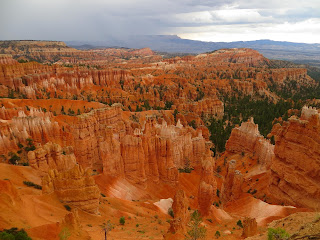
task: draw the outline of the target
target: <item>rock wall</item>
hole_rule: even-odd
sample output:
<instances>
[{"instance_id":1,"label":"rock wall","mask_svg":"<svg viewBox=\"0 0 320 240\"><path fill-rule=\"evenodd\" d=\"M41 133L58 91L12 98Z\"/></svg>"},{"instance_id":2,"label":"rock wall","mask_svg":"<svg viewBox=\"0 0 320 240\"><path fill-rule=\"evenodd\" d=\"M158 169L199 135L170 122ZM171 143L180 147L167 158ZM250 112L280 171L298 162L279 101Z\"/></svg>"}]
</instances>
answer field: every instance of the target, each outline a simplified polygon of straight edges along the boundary
<instances>
[{"instance_id":1,"label":"rock wall","mask_svg":"<svg viewBox=\"0 0 320 240\"><path fill-rule=\"evenodd\" d=\"M274 145L271 144L269 140L265 139L259 132L257 123L255 125L252 118L246 122L243 122L240 127L237 127L233 129L229 138L226 144L226 152L235 153L254 153L254 156L258 158L260 165L264 167L269 168L269 167L274 156Z\"/></svg>"},{"instance_id":2,"label":"rock wall","mask_svg":"<svg viewBox=\"0 0 320 240\"><path fill-rule=\"evenodd\" d=\"M177 126L169 125L164 121L160 124L152 117L142 124L142 128L132 127L130 121L123 120L120 106L115 106L110 108L95 110L90 113L79 116L72 127L75 145L74 146L75 154L79 163L85 167L103 169L104 174L119 176L123 176L132 182L137 183L144 183L147 179L155 181L163 181L175 184L178 180L178 168L183 168L187 163L192 166L199 165L202 159L206 158L206 142L201 133L189 128L184 128L178 120Z\"/></svg>"},{"instance_id":3,"label":"rock wall","mask_svg":"<svg viewBox=\"0 0 320 240\"><path fill-rule=\"evenodd\" d=\"M174 197L173 202L172 209L174 213L174 218L170 223L170 225L169 232L173 234L179 233L177 234L185 234L187 230L187 225L189 221L189 214L188 210L189 204L188 198L183 190L179 189L176 193Z\"/></svg>"},{"instance_id":4,"label":"rock wall","mask_svg":"<svg viewBox=\"0 0 320 240\"><path fill-rule=\"evenodd\" d=\"M26 139L31 138L35 142L40 144L44 144L48 142L53 141L58 143L62 142L61 130L59 124L52 119L52 113L47 112L47 113L41 111L37 109L31 108L29 112L25 113L24 110L7 110L3 108L0 111L5 119L8 118L12 118L1 122L3 123L1 124L0 141L0 154L6 154L10 151L16 151L18 148L18 143L26 144L27 143Z\"/></svg>"},{"instance_id":5,"label":"rock wall","mask_svg":"<svg viewBox=\"0 0 320 240\"><path fill-rule=\"evenodd\" d=\"M258 230L257 223L257 222L255 218L245 218L243 222L243 230L242 237L246 238L249 237L253 236L257 234L257 228Z\"/></svg>"},{"instance_id":6,"label":"rock wall","mask_svg":"<svg viewBox=\"0 0 320 240\"><path fill-rule=\"evenodd\" d=\"M243 177L240 171L239 171L235 169L236 165L236 160L232 160L228 163L227 168L227 174L221 188L221 198L222 204L224 204L228 202L236 199L239 198L242 192L241 186L243 181Z\"/></svg>"},{"instance_id":7,"label":"rock wall","mask_svg":"<svg viewBox=\"0 0 320 240\"><path fill-rule=\"evenodd\" d=\"M73 152L73 148L71 147L62 148L60 145L53 143L49 142L44 145L39 147L33 151L29 151L28 154L29 165L34 168L41 172L42 176L43 175L47 174L50 169L56 169L59 171L65 171L70 169L74 167L77 162L75 156Z\"/></svg>"},{"instance_id":8,"label":"rock wall","mask_svg":"<svg viewBox=\"0 0 320 240\"><path fill-rule=\"evenodd\" d=\"M58 196L59 200L68 205L69 203L72 207L76 207L84 211L94 214L99 214L99 207L100 191L93 178L90 173L90 170L84 170L80 165L75 165L72 169L66 170L68 171L59 172L55 169L49 170L49 172L46 176L42 178L42 190L44 194L49 194L54 192Z\"/></svg>"},{"instance_id":9,"label":"rock wall","mask_svg":"<svg viewBox=\"0 0 320 240\"><path fill-rule=\"evenodd\" d=\"M269 188L275 197L286 204L314 209L316 210L320 209L320 173L319 169L320 161L320 113L315 109L304 107L302 110L302 117L299 119L294 116L290 117L288 121L273 126L272 133L275 137L276 144L275 147L275 157L271 166L271 180Z\"/></svg>"},{"instance_id":10,"label":"rock wall","mask_svg":"<svg viewBox=\"0 0 320 240\"><path fill-rule=\"evenodd\" d=\"M12 58L12 55L6 54L0 54L0 64L15 64L18 62Z\"/></svg>"},{"instance_id":11,"label":"rock wall","mask_svg":"<svg viewBox=\"0 0 320 240\"><path fill-rule=\"evenodd\" d=\"M205 158L202 162L201 173L201 177L199 186L198 191L198 207L199 211L202 216L206 216L210 213L210 209L213 203L213 200L217 190L217 183L215 178L213 174L215 165L214 161L210 155L211 154L208 154L206 160ZM207 151L208 153L209 151L209 145Z\"/></svg>"}]
</instances>

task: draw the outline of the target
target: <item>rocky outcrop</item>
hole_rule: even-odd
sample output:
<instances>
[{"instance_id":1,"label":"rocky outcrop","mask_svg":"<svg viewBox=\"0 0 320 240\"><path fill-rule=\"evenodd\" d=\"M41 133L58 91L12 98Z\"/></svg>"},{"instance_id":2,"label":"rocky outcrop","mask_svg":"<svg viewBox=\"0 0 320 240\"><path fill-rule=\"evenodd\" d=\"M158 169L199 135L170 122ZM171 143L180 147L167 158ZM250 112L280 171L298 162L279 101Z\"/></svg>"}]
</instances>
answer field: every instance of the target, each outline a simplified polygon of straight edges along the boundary
<instances>
[{"instance_id":1,"label":"rocky outcrop","mask_svg":"<svg viewBox=\"0 0 320 240\"><path fill-rule=\"evenodd\" d=\"M213 202L213 200L217 190L217 183L215 178L213 174L214 170L214 165L215 165L213 160L209 153L209 147L208 145L207 154L208 152L207 158L202 161L201 173L201 177L198 192L198 208L201 215L204 216L208 215Z\"/></svg>"},{"instance_id":2,"label":"rocky outcrop","mask_svg":"<svg viewBox=\"0 0 320 240\"><path fill-rule=\"evenodd\" d=\"M209 57L219 63L233 63L240 64L244 65L248 67L257 66L261 66L265 65L270 61L267 59L261 54L255 50L244 48L234 48L232 49L222 49L212 52L214 53L209 54Z\"/></svg>"},{"instance_id":3,"label":"rocky outcrop","mask_svg":"<svg viewBox=\"0 0 320 240\"><path fill-rule=\"evenodd\" d=\"M189 221L189 215L188 211L189 203L185 193L183 190L179 189L176 193L174 197L172 208L172 209L174 213L174 218L170 223L170 225L169 232L173 234L179 233L181 234L185 234L187 229L187 225Z\"/></svg>"},{"instance_id":4,"label":"rocky outcrop","mask_svg":"<svg viewBox=\"0 0 320 240\"><path fill-rule=\"evenodd\" d=\"M119 170L114 164L117 164L113 158L117 155L120 155L118 152L114 152L116 146L112 142L113 140L119 142L122 137L126 134L126 126L121 117L121 109L119 105L111 108L93 110L89 113L77 116L72 126L72 131L75 144L74 149L75 154L80 165L96 169L102 169L103 161L102 157L107 157L109 162L105 164L108 169L110 164L110 172L115 173Z\"/></svg>"},{"instance_id":5,"label":"rocky outcrop","mask_svg":"<svg viewBox=\"0 0 320 240\"><path fill-rule=\"evenodd\" d=\"M236 167L236 160L232 160L228 163L227 168L227 174L224 181L222 185L221 194L221 200L223 204L236 199L239 198L242 192L241 186L243 181L243 177L240 171L235 169Z\"/></svg>"},{"instance_id":6,"label":"rocky outcrop","mask_svg":"<svg viewBox=\"0 0 320 240\"><path fill-rule=\"evenodd\" d=\"M242 237L246 238L249 237L253 236L257 234L257 222L255 218L245 218L243 222L243 228Z\"/></svg>"},{"instance_id":7,"label":"rocky outcrop","mask_svg":"<svg viewBox=\"0 0 320 240\"><path fill-rule=\"evenodd\" d=\"M43 112L40 110L32 108L30 110L27 114L22 110L17 111L7 110L3 108L0 110L5 118L10 118L12 115L12 119L2 121L0 136L0 153L5 154L11 151L14 151L18 149L18 143L27 144L26 139L30 138L35 142L40 144L44 144L50 141L62 142L61 135L61 130L58 123L52 120L52 113L46 112L48 113Z\"/></svg>"},{"instance_id":8,"label":"rocky outcrop","mask_svg":"<svg viewBox=\"0 0 320 240\"><path fill-rule=\"evenodd\" d=\"M93 178L90 173L90 169L84 170L80 165L76 165L71 169L63 172L59 172L55 169L49 171L49 172L42 180L42 190L44 194L49 194L54 192L58 196L59 200L66 204L70 204L72 207L76 207L84 211L94 214L99 214L99 205L100 191Z\"/></svg>"},{"instance_id":9,"label":"rocky outcrop","mask_svg":"<svg viewBox=\"0 0 320 240\"><path fill-rule=\"evenodd\" d=\"M6 54L0 54L0 64L15 64L18 62L12 58L12 55Z\"/></svg>"},{"instance_id":10,"label":"rocky outcrop","mask_svg":"<svg viewBox=\"0 0 320 240\"><path fill-rule=\"evenodd\" d=\"M72 209L72 211L65 215L64 220L63 218L60 224L61 228L66 227L71 230L73 231L77 231L81 229L80 221L78 211L77 209Z\"/></svg>"},{"instance_id":11,"label":"rocky outcrop","mask_svg":"<svg viewBox=\"0 0 320 240\"><path fill-rule=\"evenodd\" d=\"M257 123L255 125L252 118L246 122L243 122L240 127L235 127L232 131L229 139L226 144L226 151L232 153L253 153L256 158L257 158L260 165L264 167L269 168L269 167L274 156L274 145L271 144L269 140L265 139L259 132Z\"/></svg>"},{"instance_id":12,"label":"rocky outcrop","mask_svg":"<svg viewBox=\"0 0 320 240\"><path fill-rule=\"evenodd\" d=\"M123 176L132 182L137 183L145 183L147 179L152 180L157 182L161 180L170 183L177 183L178 179L178 168L183 168L187 163L192 166L199 165L201 161L206 155L206 141L202 136L201 132L197 132L190 128L184 128L178 120L177 126L169 125L164 121L160 124L152 117L148 118L141 128L133 128L128 121L122 119L120 106L115 106L110 108L95 110L90 113L79 116L73 126L73 133L75 144L75 154L78 161L82 166L103 169L104 174L116 176Z\"/></svg>"},{"instance_id":13,"label":"rocky outcrop","mask_svg":"<svg viewBox=\"0 0 320 240\"><path fill-rule=\"evenodd\" d=\"M218 118L222 118L224 114L224 104L218 99L206 99L195 102L189 103L191 104L186 103L187 99L180 99L180 100L176 109L180 112L186 112L184 111L195 113L199 115L200 116L210 116L212 115L217 117Z\"/></svg>"},{"instance_id":14,"label":"rocky outcrop","mask_svg":"<svg viewBox=\"0 0 320 240\"><path fill-rule=\"evenodd\" d=\"M271 180L269 189L275 197L286 204L314 209L320 209L320 174L319 170L320 160L320 114L316 109L304 107L302 110L302 117L299 119L294 116L290 117L288 121L281 124L278 123L273 126L272 133L275 137L275 157L271 166Z\"/></svg>"},{"instance_id":15,"label":"rocky outcrop","mask_svg":"<svg viewBox=\"0 0 320 240\"><path fill-rule=\"evenodd\" d=\"M65 171L70 169L74 167L77 162L75 156L73 152L73 148L71 147L62 148L60 145L50 142L49 142L33 151L29 151L28 154L29 165L34 168L41 172L41 174L46 174L51 169L56 169L59 171Z\"/></svg>"}]
</instances>

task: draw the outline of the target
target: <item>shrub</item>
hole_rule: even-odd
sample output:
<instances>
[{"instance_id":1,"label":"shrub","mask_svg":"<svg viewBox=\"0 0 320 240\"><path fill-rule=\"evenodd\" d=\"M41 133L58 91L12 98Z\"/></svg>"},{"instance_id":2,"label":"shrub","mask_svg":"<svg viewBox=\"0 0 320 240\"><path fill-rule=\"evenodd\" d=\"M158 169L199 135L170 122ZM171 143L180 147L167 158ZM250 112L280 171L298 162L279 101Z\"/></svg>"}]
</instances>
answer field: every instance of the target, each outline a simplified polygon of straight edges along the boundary
<instances>
[{"instance_id":1,"label":"shrub","mask_svg":"<svg viewBox=\"0 0 320 240\"><path fill-rule=\"evenodd\" d=\"M206 236L206 229L205 227L201 225L202 221L201 217L198 211L196 209L191 215L191 219L188 225L190 228L191 229L187 232L188 236L187 239L193 240L200 239L204 239Z\"/></svg>"},{"instance_id":2,"label":"shrub","mask_svg":"<svg viewBox=\"0 0 320 240\"><path fill-rule=\"evenodd\" d=\"M68 205L64 205L64 206L67 211L71 211L71 207Z\"/></svg>"},{"instance_id":3,"label":"shrub","mask_svg":"<svg viewBox=\"0 0 320 240\"><path fill-rule=\"evenodd\" d=\"M195 120L193 120L189 123L189 127L190 126L195 129L197 128L197 125Z\"/></svg>"},{"instance_id":4,"label":"shrub","mask_svg":"<svg viewBox=\"0 0 320 240\"><path fill-rule=\"evenodd\" d=\"M25 231L24 229L18 230L18 228L13 228L9 229L4 229L4 230L0 232L0 239L3 240L16 240L14 239L23 240L32 240Z\"/></svg>"},{"instance_id":5,"label":"shrub","mask_svg":"<svg viewBox=\"0 0 320 240\"><path fill-rule=\"evenodd\" d=\"M217 238L219 238L221 235L219 231L216 231L215 236Z\"/></svg>"},{"instance_id":6,"label":"shrub","mask_svg":"<svg viewBox=\"0 0 320 240\"><path fill-rule=\"evenodd\" d=\"M268 231L268 240L285 240L289 239L290 235L283 229L282 228L278 228L274 229L275 228L269 228Z\"/></svg>"},{"instance_id":7,"label":"shrub","mask_svg":"<svg viewBox=\"0 0 320 240\"><path fill-rule=\"evenodd\" d=\"M125 223L125 217L123 216L121 217L120 217L119 221L120 225L124 225Z\"/></svg>"},{"instance_id":8,"label":"shrub","mask_svg":"<svg viewBox=\"0 0 320 240\"><path fill-rule=\"evenodd\" d=\"M237 226L238 226L242 228L243 228L243 225L241 220L238 220L237 222Z\"/></svg>"},{"instance_id":9,"label":"shrub","mask_svg":"<svg viewBox=\"0 0 320 240\"><path fill-rule=\"evenodd\" d=\"M20 157L14 153L9 160L10 163L12 164L16 164L17 161L20 161Z\"/></svg>"},{"instance_id":10,"label":"shrub","mask_svg":"<svg viewBox=\"0 0 320 240\"><path fill-rule=\"evenodd\" d=\"M168 209L168 213L173 219L174 217L174 213L172 208L170 208Z\"/></svg>"},{"instance_id":11,"label":"shrub","mask_svg":"<svg viewBox=\"0 0 320 240\"><path fill-rule=\"evenodd\" d=\"M220 190L218 188L216 192L217 197L220 197Z\"/></svg>"},{"instance_id":12,"label":"shrub","mask_svg":"<svg viewBox=\"0 0 320 240\"><path fill-rule=\"evenodd\" d=\"M34 187L36 189L40 189L41 191L42 187L42 186L39 185L29 181L23 181L24 184L30 187Z\"/></svg>"},{"instance_id":13,"label":"shrub","mask_svg":"<svg viewBox=\"0 0 320 240\"><path fill-rule=\"evenodd\" d=\"M64 240L68 239L71 235L71 234L68 228L66 227L64 227L59 234L59 236L58 234L60 240Z\"/></svg>"}]
</instances>

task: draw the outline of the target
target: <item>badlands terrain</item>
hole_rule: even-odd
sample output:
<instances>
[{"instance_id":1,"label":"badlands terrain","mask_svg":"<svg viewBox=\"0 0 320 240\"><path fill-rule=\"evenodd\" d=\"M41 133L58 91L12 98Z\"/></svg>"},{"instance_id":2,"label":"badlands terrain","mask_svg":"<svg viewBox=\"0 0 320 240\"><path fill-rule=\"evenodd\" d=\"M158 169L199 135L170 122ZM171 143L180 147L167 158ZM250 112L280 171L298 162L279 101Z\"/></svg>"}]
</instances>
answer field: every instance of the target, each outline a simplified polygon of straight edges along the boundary
<instances>
[{"instance_id":1,"label":"badlands terrain","mask_svg":"<svg viewBox=\"0 0 320 240\"><path fill-rule=\"evenodd\" d=\"M283 237L270 239L320 239L320 153L319 73L296 65L268 59L255 50L244 48L219 50L194 56L184 55L167 57L148 49L105 48L89 50L79 50L66 46L64 42L46 41L1 41L0 47L0 230L3 237L11 228L24 229L31 239L175 239L197 239L194 229L202 231L204 239L267 239L272 232L284 232ZM197 226L194 220L197 212L201 219Z\"/></svg>"}]
</instances>

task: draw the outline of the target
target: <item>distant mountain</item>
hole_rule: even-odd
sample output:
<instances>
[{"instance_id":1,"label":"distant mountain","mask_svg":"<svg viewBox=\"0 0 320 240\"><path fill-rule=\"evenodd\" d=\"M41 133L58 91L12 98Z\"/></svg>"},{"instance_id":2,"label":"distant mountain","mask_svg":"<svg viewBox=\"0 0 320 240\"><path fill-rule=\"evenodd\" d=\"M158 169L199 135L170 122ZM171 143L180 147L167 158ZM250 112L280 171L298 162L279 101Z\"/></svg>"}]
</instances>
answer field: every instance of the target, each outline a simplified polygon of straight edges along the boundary
<instances>
[{"instance_id":1,"label":"distant mountain","mask_svg":"<svg viewBox=\"0 0 320 240\"><path fill-rule=\"evenodd\" d=\"M108 39L104 41L88 42L90 41L66 41L67 45L79 49L87 49L101 47L114 47L137 48L141 48L148 47L155 51L174 53L191 53L195 54L212 51L223 48L251 48L259 51L266 57L272 59L290 60L298 63L302 63L320 67L320 44L311 44L286 42L267 40L246 41L230 42L207 42L185 39L183 39L175 35L143 35L141 36L131 36L126 38L116 39Z\"/></svg>"}]
</instances>

